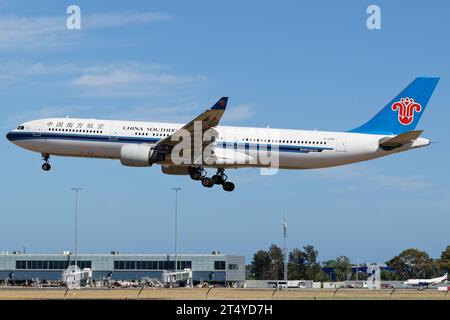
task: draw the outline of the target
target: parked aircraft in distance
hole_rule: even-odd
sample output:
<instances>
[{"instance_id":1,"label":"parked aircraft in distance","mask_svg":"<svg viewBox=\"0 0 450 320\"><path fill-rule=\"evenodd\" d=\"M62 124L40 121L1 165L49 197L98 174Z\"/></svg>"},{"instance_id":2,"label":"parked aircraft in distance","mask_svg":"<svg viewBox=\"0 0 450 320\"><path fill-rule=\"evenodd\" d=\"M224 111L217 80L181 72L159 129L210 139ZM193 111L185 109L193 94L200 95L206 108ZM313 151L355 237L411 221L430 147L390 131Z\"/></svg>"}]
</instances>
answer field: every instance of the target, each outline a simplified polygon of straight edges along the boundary
<instances>
[{"instance_id":1,"label":"parked aircraft in distance","mask_svg":"<svg viewBox=\"0 0 450 320\"><path fill-rule=\"evenodd\" d=\"M430 279L409 279L402 284L405 286L414 286L418 287L422 289L431 285L435 285L440 284L446 281L447 279L448 273L447 273L441 277L438 277Z\"/></svg>"}]
</instances>

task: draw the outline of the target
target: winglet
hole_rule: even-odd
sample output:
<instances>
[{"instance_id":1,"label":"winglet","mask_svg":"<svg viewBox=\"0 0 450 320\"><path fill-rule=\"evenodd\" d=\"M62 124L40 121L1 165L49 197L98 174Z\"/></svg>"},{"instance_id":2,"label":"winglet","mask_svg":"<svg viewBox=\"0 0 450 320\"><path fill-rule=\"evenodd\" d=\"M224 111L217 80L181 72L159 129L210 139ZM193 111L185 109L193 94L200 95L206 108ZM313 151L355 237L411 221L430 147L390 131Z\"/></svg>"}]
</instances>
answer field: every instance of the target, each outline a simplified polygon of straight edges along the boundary
<instances>
[{"instance_id":1,"label":"winglet","mask_svg":"<svg viewBox=\"0 0 450 320\"><path fill-rule=\"evenodd\" d=\"M228 101L228 97L223 97L217 101L215 105L211 107L211 110L224 110L226 107Z\"/></svg>"}]
</instances>

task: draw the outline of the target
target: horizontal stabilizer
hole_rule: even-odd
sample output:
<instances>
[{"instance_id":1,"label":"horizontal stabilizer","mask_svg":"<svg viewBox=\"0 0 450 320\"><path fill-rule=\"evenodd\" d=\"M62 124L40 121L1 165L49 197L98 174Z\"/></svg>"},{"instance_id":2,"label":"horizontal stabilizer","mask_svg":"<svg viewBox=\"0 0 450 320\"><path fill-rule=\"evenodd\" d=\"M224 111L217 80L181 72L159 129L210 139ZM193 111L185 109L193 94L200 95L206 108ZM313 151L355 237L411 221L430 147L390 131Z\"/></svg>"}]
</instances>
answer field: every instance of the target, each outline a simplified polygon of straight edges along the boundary
<instances>
[{"instance_id":1,"label":"horizontal stabilizer","mask_svg":"<svg viewBox=\"0 0 450 320\"><path fill-rule=\"evenodd\" d=\"M423 130L414 130L412 131L408 131L400 134L393 137L388 137L380 139L379 143L381 147L388 148L394 148L399 147L405 144L409 143L413 140L417 139L423 132Z\"/></svg>"}]
</instances>

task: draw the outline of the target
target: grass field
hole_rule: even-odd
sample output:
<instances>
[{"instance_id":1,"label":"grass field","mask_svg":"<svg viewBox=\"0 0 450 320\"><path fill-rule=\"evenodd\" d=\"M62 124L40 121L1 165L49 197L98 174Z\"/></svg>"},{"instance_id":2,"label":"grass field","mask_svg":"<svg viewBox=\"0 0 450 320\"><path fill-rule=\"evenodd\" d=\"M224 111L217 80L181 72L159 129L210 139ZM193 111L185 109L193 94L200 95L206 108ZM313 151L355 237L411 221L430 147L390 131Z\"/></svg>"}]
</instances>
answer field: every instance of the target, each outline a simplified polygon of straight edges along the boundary
<instances>
[{"instance_id":1,"label":"grass field","mask_svg":"<svg viewBox=\"0 0 450 320\"><path fill-rule=\"evenodd\" d=\"M236 300L257 299L271 300L269 299L282 300L298 299L305 300L321 299L326 300L334 299L338 300L359 299L367 300L390 299L394 300L413 299L424 299L441 300L446 299L450 300L450 295L436 290L426 290L422 291L401 289L393 291L391 290L375 290L371 291L362 289L341 289L337 290L319 289L284 290L280 291L269 289L243 289L221 288L182 288L164 289L160 288L130 289L93 289L67 290L63 288L10 288L0 288L0 300L24 300L31 299L35 300L46 299L144 299L160 300L159 299L216 300L223 300L232 299Z\"/></svg>"}]
</instances>

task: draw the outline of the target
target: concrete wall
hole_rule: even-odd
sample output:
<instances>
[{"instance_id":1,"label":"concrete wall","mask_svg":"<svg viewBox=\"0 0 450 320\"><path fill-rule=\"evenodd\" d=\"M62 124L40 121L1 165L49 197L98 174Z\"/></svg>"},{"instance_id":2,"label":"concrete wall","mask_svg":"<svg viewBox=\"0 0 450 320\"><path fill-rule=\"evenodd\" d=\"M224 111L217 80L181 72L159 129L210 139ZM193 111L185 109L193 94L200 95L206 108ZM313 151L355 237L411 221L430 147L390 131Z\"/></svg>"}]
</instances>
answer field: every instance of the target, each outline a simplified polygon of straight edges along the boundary
<instances>
[{"instance_id":1,"label":"concrete wall","mask_svg":"<svg viewBox=\"0 0 450 320\"><path fill-rule=\"evenodd\" d=\"M227 281L239 281L241 282L245 281L245 257L243 256L227 256L226 264L227 272ZM230 270L229 268L230 264L237 265L239 269L235 270Z\"/></svg>"}]
</instances>

